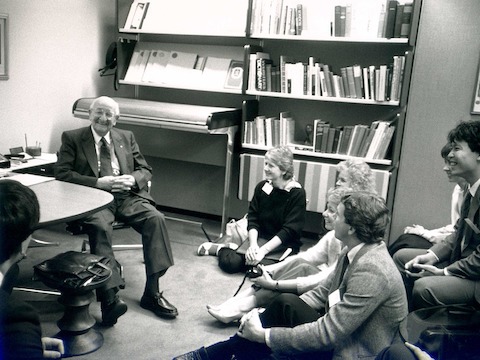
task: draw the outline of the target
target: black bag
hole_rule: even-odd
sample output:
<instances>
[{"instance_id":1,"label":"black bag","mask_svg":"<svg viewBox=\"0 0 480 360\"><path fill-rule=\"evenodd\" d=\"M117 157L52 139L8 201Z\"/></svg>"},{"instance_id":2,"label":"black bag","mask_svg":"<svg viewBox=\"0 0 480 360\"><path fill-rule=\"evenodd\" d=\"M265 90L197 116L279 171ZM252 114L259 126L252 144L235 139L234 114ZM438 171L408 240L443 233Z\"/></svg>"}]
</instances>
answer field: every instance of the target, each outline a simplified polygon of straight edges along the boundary
<instances>
[{"instance_id":1,"label":"black bag","mask_svg":"<svg viewBox=\"0 0 480 360\"><path fill-rule=\"evenodd\" d=\"M109 260L105 257L101 257L96 255L72 251L59 254L50 259L44 261L34 266L34 273L47 285L56 289L70 289L77 290L82 289L86 290L96 287L111 277L112 271L105 263Z\"/></svg>"}]
</instances>

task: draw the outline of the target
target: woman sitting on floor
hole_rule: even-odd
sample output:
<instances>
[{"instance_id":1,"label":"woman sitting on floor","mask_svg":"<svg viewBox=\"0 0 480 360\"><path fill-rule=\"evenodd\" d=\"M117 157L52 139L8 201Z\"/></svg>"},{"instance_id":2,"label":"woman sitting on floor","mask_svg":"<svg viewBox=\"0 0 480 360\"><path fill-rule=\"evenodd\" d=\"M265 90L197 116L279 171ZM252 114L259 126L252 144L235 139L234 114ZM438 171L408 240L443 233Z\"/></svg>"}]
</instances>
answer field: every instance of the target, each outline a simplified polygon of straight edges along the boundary
<instances>
[{"instance_id":1,"label":"woman sitting on floor","mask_svg":"<svg viewBox=\"0 0 480 360\"><path fill-rule=\"evenodd\" d=\"M327 196L327 207L323 214L325 222L325 228L329 230L316 244L307 250L288 258L284 261L261 267L263 275L252 280L255 284L251 287L241 292L218 306L207 306L208 312L219 321L226 323L239 319L246 313L256 307L261 307L267 304L282 292L294 293L299 295L314 287L328 276L334 269L343 245L334 235L333 226L337 207L342 197L349 189L344 187L330 189Z\"/></svg>"},{"instance_id":2,"label":"woman sitting on floor","mask_svg":"<svg viewBox=\"0 0 480 360\"><path fill-rule=\"evenodd\" d=\"M225 244L206 243L201 245L209 248L206 252L218 254L220 267L229 273L242 272L246 270L247 266L253 266L259 263L268 255L272 253L282 253L289 247L293 253L298 253L301 243L300 239L305 220L306 208L306 192L293 176L293 152L286 146L278 146L267 151L264 164L265 179L256 185L253 197L250 203L248 213L248 248L243 256L232 249L224 248L217 252L218 247L225 247Z\"/></svg>"}]
</instances>

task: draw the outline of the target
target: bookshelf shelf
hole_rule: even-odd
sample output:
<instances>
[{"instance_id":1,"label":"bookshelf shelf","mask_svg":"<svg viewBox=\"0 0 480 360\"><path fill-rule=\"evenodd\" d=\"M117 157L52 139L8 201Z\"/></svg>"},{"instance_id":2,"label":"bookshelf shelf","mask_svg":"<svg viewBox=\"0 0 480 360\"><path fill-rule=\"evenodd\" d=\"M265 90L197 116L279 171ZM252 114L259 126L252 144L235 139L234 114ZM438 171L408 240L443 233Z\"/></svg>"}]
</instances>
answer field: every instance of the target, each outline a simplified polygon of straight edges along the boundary
<instances>
[{"instance_id":1,"label":"bookshelf shelf","mask_svg":"<svg viewBox=\"0 0 480 360\"><path fill-rule=\"evenodd\" d=\"M338 154L333 154L317 152L312 151L308 150L300 150L295 148L296 146L301 147L300 145L295 145L293 144L290 146L294 155L298 155L315 159L324 159L337 160L342 161L351 158L356 158L358 157ZM388 159L376 159L360 158L370 164L380 165L385 166L390 166L392 163L392 161ZM251 144L247 144L243 143L242 148L247 149L265 152L269 149L269 147L258 145Z\"/></svg>"},{"instance_id":2,"label":"bookshelf shelf","mask_svg":"<svg viewBox=\"0 0 480 360\"><path fill-rule=\"evenodd\" d=\"M350 103L372 105L399 106L399 101L380 101L361 99L348 98L336 97L318 96L306 95L297 95L286 93L275 92L261 91L247 90L246 93L248 95L252 95L262 97L271 97L284 98L304 100L319 101L331 102L342 103Z\"/></svg>"},{"instance_id":3,"label":"bookshelf shelf","mask_svg":"<svg viewBox=\"0 0 480 360\"><path fill-rule=\"evenodd\" d=\"M373 43L384 44L406 44L410 41L408 38L389 38L391 39L383 38L361 37L325 37L313 35L287 35L253 34L249 36L251 39L266 40L293 41L306 41L323 42L346 43L367 43L369 44Z\"/></svg>"},{"instance_id":4,"label":"bookshelf shelf","mask_svg":"<svg viewBox=\"0 0 480 360\"><path fill-rule=\"evenodd\" d=\"M192 87L194 86L187 87L182 85L166 84L161 84L142 82L135 82L131 81L119 80L119 84L138 86L150 87L161 88L179 89L192 91L215 92L219 93L238 94L242 94L242 90L232 89L204 87Z\"/></svg>"}]
</instances>

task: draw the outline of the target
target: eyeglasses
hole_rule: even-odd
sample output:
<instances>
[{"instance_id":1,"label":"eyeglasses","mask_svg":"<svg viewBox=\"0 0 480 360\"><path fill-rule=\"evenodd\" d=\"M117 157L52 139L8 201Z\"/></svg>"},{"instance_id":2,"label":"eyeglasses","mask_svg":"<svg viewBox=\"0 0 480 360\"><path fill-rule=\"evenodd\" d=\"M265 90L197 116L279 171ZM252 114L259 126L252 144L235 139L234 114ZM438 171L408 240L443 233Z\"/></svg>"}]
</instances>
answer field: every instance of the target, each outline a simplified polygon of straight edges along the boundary
<instances>
[{"instance_id":1,"label":"eyeglasses","mask_svg":"<svg viewBox=\"0 0 480 360\"><path fill-rule=\"evenodd\" d=\"M94 116L98 117L105 116L106 119L111 120L115 117L115 116L116 115L109 110L101 109L97 109L93 111Z\"/></svg>"}]
</instances>

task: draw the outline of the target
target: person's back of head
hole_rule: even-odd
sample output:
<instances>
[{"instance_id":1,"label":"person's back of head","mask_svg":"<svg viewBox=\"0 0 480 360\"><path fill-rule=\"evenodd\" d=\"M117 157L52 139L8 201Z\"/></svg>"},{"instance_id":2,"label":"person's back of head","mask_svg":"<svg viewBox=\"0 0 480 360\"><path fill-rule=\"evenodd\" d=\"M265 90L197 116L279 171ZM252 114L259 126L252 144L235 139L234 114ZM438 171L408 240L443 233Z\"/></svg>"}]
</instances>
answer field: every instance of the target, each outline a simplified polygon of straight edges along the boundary
<instances>
[{"instance_id":1,"label":"person's back of head","mask_svg":"<svg viewBox=\"0 0 480 360\"><path fill-rule=\"evenodd\" d=\"M0 263L3 263L13 255L21 251L21 245L33 231L39 221L40 213L40 209L37 197L31 189L17 181L11 180L2 180L0 183Z\"/></svg>"},{"instance_id":2,"label":"person's back of head","mask_svg":"<svg viewBox=\"0 0 480 360\"><path fill-rule=\"evenodd\" d=\"M375 178L372 170L368 164L364 160L357 158L351 158L340 162L335 166L339 175L346 179L342 185L352 189L354 191L365 191L375 193L376 189Z\"/></svg>"},{"instance_id":3,"label":"person's back of head","mask_svg":"<svg viewBox=\"0 0 480 360\"><path fill-rule=\"evenodd\" d=\"M356 236L361 242L368 243L375 243L384 240L387 227L390 220L389 212L384 199L375 193L365 192L353 192L342 197L342 202L345 208L344 212L345 222L355 229Z\"/></svg>"}]
</instances>

